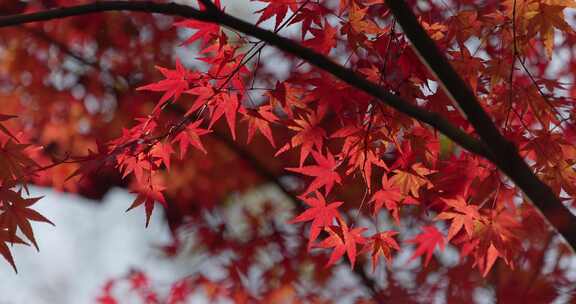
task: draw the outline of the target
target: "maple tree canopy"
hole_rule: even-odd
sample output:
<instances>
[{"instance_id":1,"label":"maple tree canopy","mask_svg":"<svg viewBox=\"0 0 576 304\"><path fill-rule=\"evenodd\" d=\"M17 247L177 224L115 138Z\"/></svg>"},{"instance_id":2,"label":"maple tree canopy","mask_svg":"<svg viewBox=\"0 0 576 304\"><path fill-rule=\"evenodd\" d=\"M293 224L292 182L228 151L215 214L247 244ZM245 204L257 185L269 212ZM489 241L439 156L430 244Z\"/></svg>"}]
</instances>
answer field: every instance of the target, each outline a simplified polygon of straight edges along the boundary
<instances>
[{"instance_id":1,"label":"maple tree canopy","mask_svg":"<svg viewBox=\"0 0 576 304\"><path fill-rule=\"evenodd\" d=\"M212 300L226 298L236 302L327 302L357 291L356 302L430 302L437 298L456 303L472 303L481 291L502 302L529 299L530 303L548 303L556 299L568 301L575 288L576 217L572 212L576 195L576 87L574 83L576 35L568 19L576 5L574 0L438 1L364 0L258 0L254 24L230 14L221 1L200 0L184 4L156 1L7 0L0 2L0 201L0 255L16 270L11 245L38 245L30 221L55 224L34 209L43 199L27 195L27 184L38 184L99 199L110 187L124 187L136 195L126 209L145 208L147 226L154 208L164 208L174 242L163 247L165 255L180 255L191 238L197 251L214 259L227 256L220 266L226 275L218 278L195 273L173 284L166 298L160 297L147 275L137 270L126 277L145 303L182 303L200 289ZM345 271L356 280L344 288L329 287L340 262L347 259ZM115 287L122 278L110 280L103 289L99 303L115 303ZM246 282L256 268L260 279L256 287Z\"/></svg>"}]
</instances>

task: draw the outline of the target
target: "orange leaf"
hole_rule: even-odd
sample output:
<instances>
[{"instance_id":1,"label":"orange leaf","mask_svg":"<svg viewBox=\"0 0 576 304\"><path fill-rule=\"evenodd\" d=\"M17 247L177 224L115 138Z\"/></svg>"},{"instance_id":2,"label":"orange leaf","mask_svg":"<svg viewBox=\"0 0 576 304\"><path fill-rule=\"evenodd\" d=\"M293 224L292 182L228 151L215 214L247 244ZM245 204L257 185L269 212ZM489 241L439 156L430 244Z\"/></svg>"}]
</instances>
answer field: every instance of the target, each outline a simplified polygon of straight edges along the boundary
<instances>
[{"instance_id":1,"label":"orange leaf","mask_svg":"<svg viewBox=\"0 0 576 304\"><path fill-rule=\"evenodd\" d=\"M468 205L462 197L458 197L455 199L442 199L446 204L457 212L441 212L434 220L452 220L452 222L448 233L447 240L449 241L464 227L468 237L472 237L474 233L474 226L476 222L480 220L481 217L478 211L478 206Z\"/></svg>"},{"instance_id":2,"label":"orange leaf","mask_svg":"<svg viewBox=\"0 0 576 304\"><path fill-rule=\"evenodd\" d=\"M382 255L388 264L391 260L391 256L392 250L400 250L399 245L393 237L399 233L396 231L387 231L385 232L380 232L373 235L364 246L361 252L362 253L370 251L371 253L372 267L372 271L374 272L378 264L380 257Z\"/></svg>"}]
</instances>

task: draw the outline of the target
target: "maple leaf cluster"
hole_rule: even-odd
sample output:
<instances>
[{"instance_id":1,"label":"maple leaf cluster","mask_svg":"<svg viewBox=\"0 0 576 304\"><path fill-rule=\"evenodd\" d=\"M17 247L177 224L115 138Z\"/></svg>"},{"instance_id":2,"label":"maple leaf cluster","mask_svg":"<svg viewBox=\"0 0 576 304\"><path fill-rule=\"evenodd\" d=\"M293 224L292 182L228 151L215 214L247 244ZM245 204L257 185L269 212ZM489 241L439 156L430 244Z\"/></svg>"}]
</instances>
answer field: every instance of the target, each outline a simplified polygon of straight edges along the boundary
<instances>
[{"instance_id":1,"label":"maple leaf cluster","mask_svg":"<svg viewBox=\"0 0 576 304\"><path fill-rule=\"evenodd\" d=\"M0 115L0 253L15 267L7 244L29 242L38 248L29 221L51 222L30 208L39 198L24 198L17 186L31 182L97 197L113 186L124 186L136 195L128 210L144 206L147 226L156 204L164 206L175 243L163 249L171 256L182 251L182 231L194 234L205 250L216 257L230 251L239 255L223 266L231 278L218 281L201 276L174 284L168 303L180 303L201 285L210 296L222 295L240 301L291 298L297 293L289 283L306 274L305 263L325 269L308 275L324 283L331 267L345 256L354 270L364 272L364 262L369 259L373 273L396 267L398 251L409 250L408 262L423 258L421 284L439 266L433 253L449 248L459 250L461 268L455 267L445 275L461 279L463 268L477 268L479 277L487 277L499 262L519 272L543 263L536 255L554 244L562 254L569 254L552 240L544 222L524 194L491 160L491 155L467 151L425 122L387 106L388 100L378 99L320 66L307 63L296 54L281 53L263 41L254 41L247 35L225 29L216 22L124 13L93 17L99 22L61 19L63 31L31 25L24 28L37 36L39 47L99 44L93 51L101 63L84 60L89 69L79 72L75 85L41 83L40 79L51 71L43 63L59 62L60 58L22 58L26 45L14 38L0 38L3 44L12 45L12 57L0 60L0 72L4 75L18 68L29 72L29 76L11 77L9 83L18 93L8 96L23 102L11 104L4 111L25 111L18 119L8 115ZM521 1L462 1L449 6L431 1L413 7L422 27L470 88L501 133L518 147L518 152L555 195L572 206L576 192L573 86L546 77L552 68L558 79L572 78L574 62L558 68L550 62L556 50L571 50L576 40L563 12L575 5L570 1L525 0ZM269 35L286 36L319 56L348 68L374 85L435 118L440 117L463 134L476 141L476 130L421 59L383 0L281 1L262 0L256 13L256 25L270 28ZM234 198L268 183L283 192L257 206L238 207L243 221L238 225L224 215ZM252 266L259 264L274 287L257 296L242 287ZM147 303L161 302L144 273L135 272L126 277L135 292ZM281 254L274 266L262 265L256 256L272 247ZM198 1L198 13L227 12L220 2ZM291 219L279 218L283 211L280 196L287 196L297 213ZM105 288L100 303L114 303L112 280ZM50 5L32 0L27 9L32 12ZM118 33L109 24L126 22L127 33ZM301 241L297 247L287 240L292 228ZM320 296L311 291L299 293L312 302ZM557 265L553 277L562 282L561 267ZM172 62L172 46L178 47L180 56ZM232 281L237 291L218 287ZM69 50L68 56L82 62L83 57ZM402 289L391 283L390 291L401 293ZM28 130L25 135L14 135L14 130ZM49 41L52 34L66 42ZM61 6L76 1L53 1ZM235 239L233 229L244 231Z\"/></svg>"},{"instance_id":2,"label":"maple leaf cluster","mask_svg":"<svg viewBox=\"0 0 576 304\"><path fill-rule=\"evenodd\" d=\"M6 126L0 124L0 168L1 172L0 189L0 255L17 271L15 262L9 247L15 244L25 245L29 245L29 241L38 251L39 249L31 224L32 221L43 222L54 225L51 221L33 209L32 206L39 201L42 197L28 197L22 193L24 189L27 194L26 182L28 177L33 175L37 171L42 169L31 157L30 145L21 143L22 137L13 135ZM14 118L14 116L6 115L0 115L0 122L4 122ZM19 190L15 191L18 185Z\"/></svg>"},{"instance_id":3,"label":"maple leaf cluster","mask_svg":"<svg viewBox=\"0 0 576 304\"><path fill-rule=\"evenodd\" d=\"M408 241L418 245L411 258L426 254L426 265L437 245L441 248L456 236L455 243L462 247L463 257L472 254L480 271L486 275L499 256L510 265L519 240L515 231L520 225L518 216L504 206L497 192L482 198L495 200L489 205L469 201L475 196L486 195L475 191L475 186L489 180L498 188L508 187L498 178L489 178L492 165L476 157L451 155L442 160L433 132L421 127L412 120L402 122L388 119L389 112L359 91L339 83L321 72L300 74L295 70L291 78L270 89L269 98L257 102L254 109L239 101L249 98L249 82L257 80L258 65L251 72L244 60L253 49L242 55L237 46L229 43L228 35L217 26L190 21L175 24L198 31L185 41L185 45L202 39L200 54L208 55L200 60L208 64L207 72L189 71L177 61L175 70L158 67L165 79L138 89L164 92L152 113L137 136L153 133L154 119L168 103L178 103L182 94L192 95L192 101L186 106L185 118L197 125L206 120L209 131L223 115L235 141L236 137L236 114L241 113L249 122L248 142L252 139L257 128L275 148L272 126L283 125L294 132L289 141L276 152L275 157L291 150L300 149L299 166L285 169L311 178L300 199L311 207L295 218L292 223L312 221L308 247L332 248L333 252L326 266L333 264L346 253L353 267L357 254L357 244L365 244L363 252L371 248L374 267L382 253L390 260L390 250L399 248L394 238L395 231L376 231L369 236L364 235L366 227L351 228L338 208L345 202L326 202L335 186L343 186L343 176L352 178L357 174L362 178L368 192L372 192L373 169L377 169L382 179L382 188L375 191L368 203L373 203L373 216L377 216L384 205L399 225L401 205L414 205L423 202L440 214L433 219L450 221L450 228L446 237L433 226L427 226L421 234ZM340 15L347 11L349 19L341 22L343 36L348 38L346 46L355 58L355 64L373 73L387 86L392 86L385 71L391 56L400 61L403 55L387 51L385 58L361 57L358 52L378 53L379 43L386 43L388 48L400 47L407 42L397 35L392 25L380 27L368 17L369 10L378 11L384 9L379 2L352 1L340 5ZM312 36L302 44L326 56L338 46L337 33L327 17L316 17L306 22L307 6L315 6L321 12L327 10L322 4L310 5L305 1L300 7L292 2L270 1L260 12L259 24L275 16L274 30L278 32L284 25L302 22L301 37ZM133 207L146 202L148 219L154 201L165 203L160 194L149 181L148 190L156 196L140 191ZM196 132L184 140L176 125L168 133L178 133L181 145L188 140L203 151ZM429 76L422 72L420 80L412 78L402 89L414 92ZM446 40L445 35L433 34L436 30L446 30L442 25L425 23L425 27L435 40ZM133 171L138 184L142 185L142 170L125 169L124 176ZM125 136L117 141L123 144L137 138ZM322 231L329 236L318 243L314 243ZM334 155L331 150L338 149L339 139L344 139L338 154ZM386 161L385 154L391 150L396 154ZM286 19L288 11L294 12L294 18ZM145 171L154 172L151 166L147 165ZM163 150L167 160L171 151ZM187 146L183 145L180 149L185 153ZM543 39L544 46L550 43Z\"/></svg>"}]
</instances>

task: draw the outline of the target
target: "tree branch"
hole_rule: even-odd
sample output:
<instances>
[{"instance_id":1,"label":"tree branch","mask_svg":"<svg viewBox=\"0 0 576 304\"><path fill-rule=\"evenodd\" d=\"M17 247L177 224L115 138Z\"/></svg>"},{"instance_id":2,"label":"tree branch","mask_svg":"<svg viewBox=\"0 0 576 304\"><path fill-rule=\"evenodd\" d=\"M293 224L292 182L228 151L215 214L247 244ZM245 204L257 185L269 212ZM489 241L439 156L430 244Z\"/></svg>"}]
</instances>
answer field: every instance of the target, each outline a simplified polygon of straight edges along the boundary
<instances>
[{"instance_id":1,"label":"tree branch","mask_svg":"<svg viewBox=\"0 0 576 304\"><path fill-rule=\"evenodd\" d=\"M54 39L42 31L27 27L18 27L23 31L47 43L56 46L64 54L70 57L79 63L83 64L83 65L92 69L101 70L97 62L92 61L80 56L71 50L63 43Z\"/></svg>"},{"instance_id":2,"label":"tree branch","mask_svg":"<svg viewBox=\"0 0 576 304\"><path fill-rule=\"evenodd\" d=\"M435 43L425 31L410 8L401 0L387 0L386 3L419 55L421 59L437 77L445 90L464 114L493 156L493 163L515 183L540 211L549 222L564 238L575 251L576 247L576 218L563 204L550 188L537 177L519 154L516 145L502 135L490 117L484 110L469 86L454 69L437 47Z\"/></svg>"}]
</instances>

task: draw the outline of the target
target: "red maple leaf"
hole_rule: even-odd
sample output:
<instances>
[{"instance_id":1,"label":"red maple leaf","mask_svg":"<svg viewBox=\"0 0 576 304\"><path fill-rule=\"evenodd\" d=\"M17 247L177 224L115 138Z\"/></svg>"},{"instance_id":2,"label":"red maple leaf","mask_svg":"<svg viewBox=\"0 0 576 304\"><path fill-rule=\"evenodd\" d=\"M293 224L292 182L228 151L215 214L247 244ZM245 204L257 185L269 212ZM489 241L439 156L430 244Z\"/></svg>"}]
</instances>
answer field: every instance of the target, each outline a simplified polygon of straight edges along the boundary
<instances>
[{"instance_id":1,"label":"red maple leaf","mask_svg":"<svg viewBox=\"0 0 576 304\"><path fill-rule=\"evenodd\" d=\"M0 229L0 253L10 264L13 268L16 273L17 269L15 263L15 262L8 246L7 243L14 244L18 244L29 245L23 240L16 235L12 235L8 231L4 229Z\"/></svg>"},{"instance_id":2,"label":"red maple leaf","mask_svg":"<svg viewBox=\"0 0 576 304\"><path fill-rule=\"evenodd\" d=\"M162 142L158 142L150 149L150 155L156 166L156 167L160 167L163 163L167 169L170 169L171 160L171 156L174 152L171 144Z\"/></svg>"},{"instance_id":3,"label":"red maple leaf","mask_svg":"<svg viewBox=\"0 0 576 304\"><path fill-rule=\"evenodd\" d=\"M16 232L17 227L35 247L38 251L39 250L32 228L30 221L35 221L48 223L54 225L51 221L36 211L30 208L43 197L27 198L23 198L21 191L16 192L4 187L0 192L0 209L2 212L0 215L0 227L5 227L8 234L11 238L9 238L9 242L16 242Z\"/></svg>"},{"instance_id":4,"label":"red maple leaf","mask_svg":"<svg viewBox=\"0 0 576 304\"><path fill-rule=\"evenodd\" d=\"M192 95L196 97L195 101L185 114L187 116L206 105L206 103L217 95L214 89L211 85L208 84L204 86L200 85L196 86L184 92L184 93Z\"/></svg>"},{"instance_id":5,"label":"red maple leaf","mask_svg":"<svg viewBox=\"0 0 576 304\"><path fill-rule=\"evenodd\" d=\"M391 182L399 187L404 195L411 195L417 198L419 197L419 192L420 188L424 187L428 188L432 187L432 183L428 179L426 175L433 173L434 171L427 168L422 165L422 163L415 163L409 170L405 170L397 169L393 171L394 175L390 179Z\"/></svg>"},{"instance_id":6,"label":"red maple leaf","mask_svg":"<svg viewBox=\"0 0 576 304\"><path fill-rule=\"evenodd\" d=\"M137 182L141 184L145 184L153 167L151 160L145 153L139 153L136 155L127 154L130 152L126 150L126 153L122 153L117 155L117 166L122 173L122 178L126 178L129 174L133 173L135 178Z\"/></svg>"},{"instance_id":7,"label":"red maple leaf","mask_svg":"<svg viewBox=\"0 0 576 304\"><path fill-rule=\"evenodd\" d=\"M502 258L506 264L513 265L512 257L521 249L521 238L519 237L521 224L513 213L503 208L495 210L490 210L483 220L483 224L479 225L478 229L476 229L475 234L479 240L476 250L475 263L483 276L487 275L498 257Z\"/></svg>"},{"instance_id":8,"label":"red maple leaf","mask_svg":"<svg viewBox=\"0 0 576 304\"><path fill-rule=\"evenodd\" d=\"M165 190L165 187L158 185L151 185L147 187L141 187L130 193L137 193L136 198L132 204L126 211L127 212L143 204L144 204L145 208L146 216L146 222L145 226L148 227L153 210L156 202L161 203L166 209L166 201L162 193L163 190Z\"/></svg>"},{"instance_id":9,"label":"red maple leaf","mask_svg":"<svg viewBox=\"0 0 576 304\"><path fill-rule=\"evenodd\" d=\"M330 24L326 23L323 29L316 29L312 28L310 31L314 37L303 42L304 46L311 48L321 54L328 54L335 45L336 41L336 36L337 32L336 28L331 26Z\"/></svg>"},{"instance_id":10,"label":"red maple leaf","mask_svg":"<svg viewBox=\"0 0 576 304\"><path fill-rule=\"evenodd\" d=\"M249 144L252 140L255 134L256 130L259 130L262 135L264 135L273 147L276 148L276 147L270 126L270 123L276 122L279 119L272 112L272 105L265 105L258 108L258 110L246 110L245 116L248 123L248 134L247 143Z\"/></svg>"},{"instance_id":11,"label":"red maple leaf","mask_svg":"<svg viewBox=\"0 0 576 304\"><path fill-rule=\"evenodd\" d=\"M406 241L406 243L411 243L418 244L417 248L412 255L409 261L411 261L422 255L426 252L425 266L427 266L436 247L436 246L440 246L440 250L444 250L446 241L442 233L438 231L436 227L432 226L423 226L421 230L425 230L412 239Z\"/></svg>"},{"instance_id":12,"label":"red maple leaf","mask_svg":"<svg viewBox=\"0 0 576 304\"><path fill-rule=\"evenodd\" d=\"M27 150L31 146L27 144L21 144L9 137L7 137L5 142L0 139L0 181L23 178L28 170L38 166L38 164L28 156Z\"/></svg>"},{"instance_id":13,"label":"red maple leaf","mask_svg":"<svg viewBox=\"0 0 576 304\"><path fill-rule=\"evenodd\" d=\"M387 170L387 166L380 156L382 151L386 148L385 144L382 144L380 138L374 138L364 127L352 126L347 126L339 130L331 135L331 138L345 138L345 139L341 154L343 157L348 159L348 168L346 172L347 175L351 174L354 170L360 171L368 187L369 193L371 190L372 170L372 166L375 166L383 168Z\"/></svg>"},{"instance_id":14,"label":"red maple leaf","mask_svg":"<svg viewBox=\"0 0 576 304\"><path fill-rule=\"evenodd\" d=\"M399 245L393 237L399 233L396 231L387 231L385 232L380 232L373 235L364 246L360 253L371 252L372 267L372 271L374 272L378 263L380 256L383 256L388 264L391 260L391 256L392 250L400 250Z\"/></svg>"},{"instance_id":15,"label":"red maple leaf","mask_svg":"<svg viewBox=\"0 0 576 304\"><path fill-rule=\"evenodd\" d=\"M301 145L300 160L300 167L302 165L314 147L321 152L326 134L325 130L318 125L321 119L316 113L311 113L305 118L296 119L292 120L298 125L294 126L289 126L287 128L299 132L291 138L291 141L282 147L276 152L275 156L277 156L288 150L293 149Z\"/></svg>"},{"instance_id":16,"label":"red maple leaf","mask_svg":"<svg viewBox=\"0 0 576 304\"><path fill-rule=\"evenodd\" d=\"M322 21L325 15L330 13L330 10L323 5L318 3L313 6L302 8L294 18L290 22L290 24L302 23L301 36L303 40L305 36L310 30L312 25L320 26L322 25Z\"/></svg>"},{"instance_id":17,"label":"red maple leaf","mask_svg":"<svg viewBox=\"0 0 576 304\"><path fill-rule=\"evenodd\" d=\"M211 99L215 102L211 102L209 104L212 112L211 115L211 119L208 128L211 129L214 123L220 119L224 115L227 123L232 134L234 141L236 138L235 125L236 127L236 117L239 107L239 100L237 94L219 94L215 97Z\"/></svg>"},{"instance_id":18,"label":"red maple leaf","mask_svg":"<svg viewBox=\"0 0 576 304\"><path fill-rule=\"evenodd\" d=\"M356 244L365 244L367 240L362 236L362 232L367 229L363 227L354 228L350 230L345 221L341 219L338 219L339 226L330 226L323 228L330 236L315 246L321 248L333 248L333 251L326 266L327 267L334 264L346 253L351 263L352 269L354 266L357 253Z\"/></svg>"},{"instance_id":19,"label":"red maple leaf","mask_svg":"<svg viewBox=\"0 0 576 304\"><path fill-rule=\"evenodd\" d=\"M275 88L264 93L269 97L269 101L271 106L281 108L290 119L294 119L294 108L304 108L306 107L302 99L303 90L297 86L293 85L288 82L277 82Z\"/></svg>"},{"instance_id":20,"label":"red maple leaf","mask_svg":"<svg viewBox=\"0 0 576 304\"><path fill-rule=\"evenodd\" d=\"M334 170L339 166L332 154L328 151L325 158L321 153L312 150L312 155L317 164L317 165L294 168L285 168L287 170L314 177L315 178L303 194L304 195L317 190L322 187L324 187L326 196L328 195L335 183L341 184L341 176Z\"/></svg>"},{"instance_id":21,"label":"red maple leaf","mask_svg":"<svg viewBox=\"0 0 576 304\"><path fill-rule=\"evenodd\" d=\"M200 136L213 132L205 129L198 128L202 122L202 120L197 121L188 125L184 130L178 133L176 137L172 140L172 144L178 142L179 144L180 158L183 159L187 152L190 145L200 150L205 154L207 154L207 152L202 144L200 140Z\"/></svg>"},{"instance_id":22,"label":"red maple leaf","mask_svg":"<svg viewBox=\"0 0 576 304\"><path fill-rule=\"evenodd\" d=\"M156 67L163 75L166 78L155 83L154 83L143 86L137 88L137 90L142 90L164 92L162 97L154 109L154 112L158 111L170 98L177 100L184 91L188 90L189 84L188 80L192 78L194 74L190 73L186 69L181 63L179 59L176 59L176 70L171 70L157 66Z\"/></svg>"},{"instance_id":23,"label":"red maple leaf","mask_svg":"<svg viewBox=\"0 0 576 304\"><path fill-rule=\"evenodd\" d=\"M323 195L319 192L315 191L313 196L307 198L301 197L304 202L311 207L307 209L295 218L289 221L289 223L294 223L312 221L310 230L308 248L310 248L312 244L317 238L322 228L332 225L334 220L341 217L337 208L341 206L344 202L338 201L327 204Z\"/></svg>"},{"instance_id":24,"label":"red maple leaf","mask_svg":"<svg viewBox=\"0 0 576 304\"><path fill-rule=\"evenodd\" d=\"M268 2L270 3L264 8L255 13L262 13L256 24L259 24L275 16L276 16L275 21L275 25L274 30L277 30L281 23L285 17L289 9L293 11L296 11L298 7L296 1L290 0L258 0L261 2Z\"/></svg>"},{"instance_id":25,"label":"red maple leaf","mask_svg":"<svg viewBox=\"0 0 576 304\"><path fill-rule=\"evenodd\" d=\"M174 23L174 26L183 28L187 28L197 30L197 32L182 43L183 46L191 44L200 39L201 41L201 47L203 48L212 40L218 37L220 33L220 27L218 24L205 22L189 19Z\"/></svg>"},{"instance_id":26,"label":"red maple leaf","mask_svg":"<svg viewBox=\"0 0 576 304\"><path fill-rule=\"evenodd\" d=\"M399 203L403 197L400 188L393 184L387 179L386 174L384 174L382 178L382 188L373 195L369 202L374 204L373 213L375 217L383 206L385 206L391 212L392 216L397 224L399 223Z\"/></svg>"}]
</instances>

